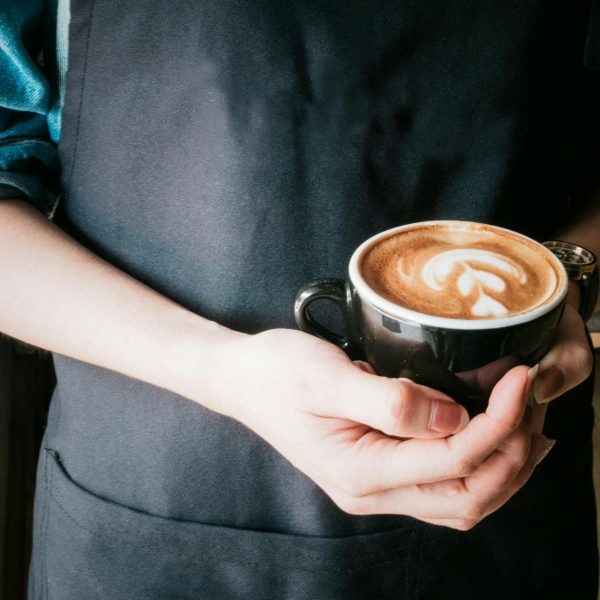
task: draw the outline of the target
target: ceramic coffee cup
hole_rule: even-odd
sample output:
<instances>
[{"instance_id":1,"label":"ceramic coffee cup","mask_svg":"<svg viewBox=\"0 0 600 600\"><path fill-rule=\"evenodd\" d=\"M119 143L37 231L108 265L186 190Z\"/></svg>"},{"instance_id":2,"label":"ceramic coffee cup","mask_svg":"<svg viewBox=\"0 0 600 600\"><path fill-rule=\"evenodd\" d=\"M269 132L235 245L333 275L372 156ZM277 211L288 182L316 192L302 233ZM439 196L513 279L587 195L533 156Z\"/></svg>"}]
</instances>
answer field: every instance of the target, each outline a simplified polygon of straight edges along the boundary
<instances>
[{"instance_id":1,"label":"ceramic coffee cup","mask_svg":"<svg viewBox=\"0 0 600 600\"><path fill-rule=\"evenodd\" d=\"M304 285L297 294L294 311L298 328L338 345L353 358L368 361L379 375L404 377L443 391L465 405L472 415L483 410L491 389L508 370L518 364L535 365L551 347L565 305L568 289L568 275L558 258L541 244L516 232L490 225L461 221L430 221L405 225L375 235L360 245L349 260L348 279L320 279ZM316 320L309 308L316 300L329 300L341 310L345 331L341 334L334 332Z\"/></svg>"}]
</instances>

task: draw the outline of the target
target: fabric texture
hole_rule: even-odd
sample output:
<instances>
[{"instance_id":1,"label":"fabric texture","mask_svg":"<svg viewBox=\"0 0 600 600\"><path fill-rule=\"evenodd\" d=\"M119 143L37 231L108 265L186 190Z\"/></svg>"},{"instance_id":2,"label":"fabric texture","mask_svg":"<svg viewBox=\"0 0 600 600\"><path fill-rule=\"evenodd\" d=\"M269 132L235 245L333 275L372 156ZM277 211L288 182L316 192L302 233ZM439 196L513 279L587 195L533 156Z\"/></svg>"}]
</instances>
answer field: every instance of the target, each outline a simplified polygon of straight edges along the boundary
<instances>
[{"instance_id":1,"label":"fabric texture","mask_svg":"<svg viewBox=\"0 0 600 600\"><path fill-rule=\"evenodd\" d=\"M0 198L26 198L47 215L51 215L55 209L58 192L58 160L56 147L60 134L60 119L63 87L59 83L63 82L66 71L67 50L66 43L69 0L59 0L60 8L54 0L23 2L16 0L6 0L0 12ZM42 57L46 64L41 65Z\"/></svg>"},{"instance_id":2,"label":"fabric texture","mask_svg":"<svg viewBox=\"0 0 600 600\"><path fill-rule=\"evenodd\" d=\"M459 218L497 223L543 240L580 207L585 190L597 181L593 107L598 98L598 80L581 65L588 15L587 4L554 2L380 2L375 10L370 2L238 2L75 0L71 7L69 64L60 143L63 199L54 218L70 235L110 262L188 308L232 328L251 333L273 327L293 327L293 300L299 286L318 276L344 277L351 251L371 234L402 223L433 218ZM97 367L56 355L57 380L38 478L31 598L287 598L291 599L386 598L536 598L569 591L576 572L580 598L596 599L597 547L590 455L591 379L550 405L546 433L558 443L523 491L478 527L467 533L427 525L405 516L347 516L311 481L261 439L240 424L168 392Z\"/></svg>"},{"instance_id":3,"label":"fabric texture","mask_svg":"<svg viewBox=\"0 0 600 600\"><path fill-rule=\"evenodd\" d=\"M434 2L365 2L238 2L74 0L68 45L69 1L52 2L7 0L0 15L0 198L26 197L85 246L188 308L243 332L293 326L292 303L298 286L318 276L344 277L351 250L375 232L402 223L433 218L459 218L497 223L543 240L580 208L587 190L598 182L598 78L581 65L595 66L597 9L590 23L588 2ZM470 532L462 533L400 517L353 517L340 512L321 490L259 438L239 424L167 392L111 372L56 355L57 383L39 467L30 596L38 599L290 598L522 599L571 596L575 578L580 599L596 600L597 568L594 497L591 482L591 379L550 405L545 433L558 443L517 497ZM62 203L56 206L59 138ZM44 44L46 65L40 69L37 58ZM73 48L66 80L66 47Z\"/></svg>"}]
</instances>

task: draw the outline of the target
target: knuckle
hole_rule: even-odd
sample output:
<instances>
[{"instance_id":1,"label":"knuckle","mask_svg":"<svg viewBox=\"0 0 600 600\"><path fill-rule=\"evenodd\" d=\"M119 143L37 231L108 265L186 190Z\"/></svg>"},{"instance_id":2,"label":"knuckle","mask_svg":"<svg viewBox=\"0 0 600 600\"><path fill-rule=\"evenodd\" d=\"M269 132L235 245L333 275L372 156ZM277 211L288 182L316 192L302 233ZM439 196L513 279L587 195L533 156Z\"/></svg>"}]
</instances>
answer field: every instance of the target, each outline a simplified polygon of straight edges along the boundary
<instances>
[{"instance_id":1,"label":"knuckle","mask_svg":"<svg viewBox=\"0 0 600 600\"><path fill-rule=\"evenodd\" d=\"M356 460L342 460L338 461L333 461L327 467L328 479L332 485L344 495L353 498L359 498L369 494L376 485L376 472L370 472Z\"/></svg>"},{"instance_id":2,"label":"knuckle","mask_svg":"<svg viewBox=\"0 0 600 600\"><path fill-rule=\"evenodd\" d=\"M581 378L586 379L591 373L593 369L593 356L588 346L583 344L576 346L573 350L573 359L581 373Z\"/></svg>"},{"instance_id":3,"label":"knuckle","mask_svg":"<svg viewBox=\"0 0 600 600\"><path fill-rule=\"evenodd\" d=\"M414 411L414 391L409 383L401 380L396 382L390 392L388 402L389 417L392 423L401 425L411 423Z\"/></svg>"},{"instance_id":4,"label":"knuckle","mask_svg":"<svg viewBox=\"0 0 600 600\"><path fill-rule=\"evenodd\" d=\"M462 520L479 522L485 514L486 507L486 503L483 499L476 497L472 497L465 503L464 507L463 514L460 515Z\"/></svg>"},{"instance_id":5,"label":"knuckle","mask_svg":"<svg viewBox=\"0 0 600 600\"><path fill-rule=\"evenodd\" d=\"M454 522L452 526L455 529L465 532L471 530L479 521L472 519L464 518L466 519L460 519Z\"/></svg>"},{"instance_id":6,"label":"knuckle","mask_svg":"<svg viewBox=\"0 0 600 600\"><path fill-rule=\"evenodd\" d=\"M521 412L511 411L511 414L507 415L505 414L501 416L495 415L490 417L495 423L499 431L503 432L503 436L506 437L512 434L516 430L517 430L522 421L523 416ZM525 402L526 398L523 399Z\"/></svg>"},{"instance_id":7,"label":"knuckle","mask_svg":"<svg viewBox=\"0 0 600 600\"><path fill-rule=\"evenodd\" d=\"M510 440L510 443L506 442L498 448L501 452L503 461L506 465L508 471L519 470L526 462L530 452L531 446L531 439L529 431L519 432L519 435L513 435Z\"/></svg>"},{"instance_id":8,"label":"knuckle","mask_svg":"<svg viewBox=\"0 0 600 600\"><path fill-rule=\"evenodd\" d=\"M334 498L333 499L337 506L344 512L351 515L359 516L371 514L369 504L365 498L354 497L342 494Z\"/></svg>"},{"instance_id":9,"label":"knuckle","mask_svg":"<svg viewBox=\"0 0 600 600\"><path fill-rule=\"evenodd\" d=\"M355 477L343 477L339 484L339 486L345 494L346 496L357 499L360 498L368 493L368 489L364 482L359 479Z\"/></svg>"},{"instance_id":10,"label":"knuckle","mask_svg":"<svg viewBox=\"0 0 600 600\"><path fill-rule=\"evenodd\" d=\"M470 457L466 456L462 456L456 459L456 463L454 469L454 477L458 478L462 478L467 477L473 474L479 465Z\"/></svg>"}]
</instances>

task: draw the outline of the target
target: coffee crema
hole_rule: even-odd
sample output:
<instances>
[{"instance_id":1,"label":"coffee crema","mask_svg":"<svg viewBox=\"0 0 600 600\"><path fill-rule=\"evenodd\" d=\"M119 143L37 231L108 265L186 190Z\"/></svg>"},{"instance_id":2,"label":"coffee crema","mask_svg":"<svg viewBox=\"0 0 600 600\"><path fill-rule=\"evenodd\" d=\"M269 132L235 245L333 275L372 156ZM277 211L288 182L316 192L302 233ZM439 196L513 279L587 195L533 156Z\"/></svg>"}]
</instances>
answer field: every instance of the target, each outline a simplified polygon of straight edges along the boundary
<instances>
[{"instance_id":1,"label":"coffee crema","mask_svg":"<svg viewBox=\"0 0 600 600\"><path fill-rule=\"evenodd\" d=\"M527 312L550 301L562 286L563 274L554 262L546 249L534 242L505 230L488 225L456 221L439 224L424 224L394 232L377 240L363 252L359 265L360 272L365 281L377 294L394 303L416 312L441 317L463 319L486 319L511 316Z\"/></svg>"}]
</instances>

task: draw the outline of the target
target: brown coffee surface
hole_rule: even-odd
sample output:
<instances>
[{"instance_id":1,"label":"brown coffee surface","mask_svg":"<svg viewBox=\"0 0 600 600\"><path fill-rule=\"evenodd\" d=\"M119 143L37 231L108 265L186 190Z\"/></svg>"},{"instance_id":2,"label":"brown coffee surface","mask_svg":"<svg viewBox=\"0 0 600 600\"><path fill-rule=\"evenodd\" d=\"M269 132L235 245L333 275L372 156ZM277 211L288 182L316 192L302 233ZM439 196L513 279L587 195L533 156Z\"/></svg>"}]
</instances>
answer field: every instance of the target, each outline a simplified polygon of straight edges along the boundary
<instances>
[{"instance_id":1,"label":"brown coffee surface","mask_svg":"<svg viewBox=\"0 0 600 600\"><path fill-rule=\"evenodd\" d=\"M383 298L413 311L441 317L465 319L484 319L510 316L525 312L550 301L561 287L563 274L548 256L546 250L522 237L488 225L458 222L454 224L417 226L379 239L364 251L358 267L367 284Z\"/></svg>"}]
</instances>

